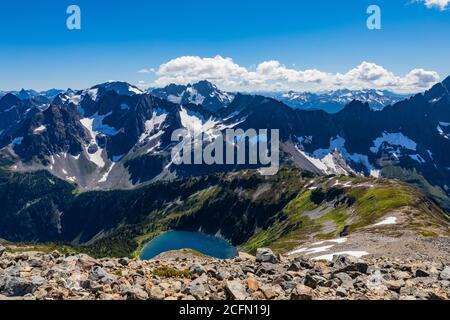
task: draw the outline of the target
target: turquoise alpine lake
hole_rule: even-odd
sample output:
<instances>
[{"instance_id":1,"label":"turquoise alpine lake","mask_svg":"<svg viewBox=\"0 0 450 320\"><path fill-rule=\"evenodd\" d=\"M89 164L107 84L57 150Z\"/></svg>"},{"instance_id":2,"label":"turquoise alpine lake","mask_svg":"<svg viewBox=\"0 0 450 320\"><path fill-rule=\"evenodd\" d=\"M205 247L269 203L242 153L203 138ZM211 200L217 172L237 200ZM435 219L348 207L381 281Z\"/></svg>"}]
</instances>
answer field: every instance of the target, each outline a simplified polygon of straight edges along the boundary
<instances>
[{"instance_id":1,"label":"turquoise alpine lake","mask_svg":"<svg viewBox=\"0 0 450 320\"><path fill-rule=\"evenodd\" d=\"M234 257L238 254L236 248L222 238L198 232L174 231L170 231L162 234L155 238L145 245L141 253L141 260L149 260L164 252L183 249L191 249L212 257L220 259L229 259Z\"/></svg>"}]
</instances>

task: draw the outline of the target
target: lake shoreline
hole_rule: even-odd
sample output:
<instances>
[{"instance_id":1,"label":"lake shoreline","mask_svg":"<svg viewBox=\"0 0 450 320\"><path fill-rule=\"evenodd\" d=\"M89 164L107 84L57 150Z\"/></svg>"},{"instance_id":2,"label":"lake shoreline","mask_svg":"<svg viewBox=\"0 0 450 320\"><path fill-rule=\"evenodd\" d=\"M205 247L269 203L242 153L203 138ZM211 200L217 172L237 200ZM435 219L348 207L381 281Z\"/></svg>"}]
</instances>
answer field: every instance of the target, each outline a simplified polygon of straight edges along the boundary
<instances>
[{"instance_id":1,"label":"lake shoreline","mask_svg":"<svg viewBox=\"0 0 450 320\"><path fill-rule=\"evenodd\" d=\"M139 253L139 259L144 260L149 260L165 252L185 249L194 251L206 256L221 259L231 259L238 255L238 248L231 245L231 243L222 237L217 236L200 232L195 232L174 230L170 230L160 234L142 246L142 249Z\"/></svg>"}]
</instances>

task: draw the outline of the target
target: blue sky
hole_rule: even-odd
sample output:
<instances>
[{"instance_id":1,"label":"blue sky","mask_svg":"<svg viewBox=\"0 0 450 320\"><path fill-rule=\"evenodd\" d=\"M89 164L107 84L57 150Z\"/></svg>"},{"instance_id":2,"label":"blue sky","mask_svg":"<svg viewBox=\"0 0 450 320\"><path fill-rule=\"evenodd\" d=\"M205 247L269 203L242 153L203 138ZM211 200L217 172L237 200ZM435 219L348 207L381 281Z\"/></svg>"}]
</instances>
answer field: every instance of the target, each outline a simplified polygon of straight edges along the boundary
<instances>
[{"instance_id":1,"label":"blue sky","mask_svg":"<svg viewBox=\"0 0 450 320\"><path fill-rule=\"evenodd\" d=\"M299 1L229 0L225 1L203 0L129 0L125 1L87 0L42 0L38 1L2 1L0 12L0 90L27 88L44 89L52 87L67 88L82 88L110 80L122 80L144 85L162 84L175 78L182 81L192 80L192 73L178 65L181 71L166 70L159 72L137 73L142 69L158 70L160 66L178 57L189 56L204 58L224 57L232 59L234 65L245 69L243 79L232 83L227 74L219 83L233 88L242 84L253 90L259 81L267 81L263 89L293 81L286 78L295 71L315 70L333 75L346 73L367 61L398 77L395 81L402 81L402 91L412 87L404 75L418 68L440 75L441 79L450 74L450 11L427 7L423 1L405 0L349 0L341 1L329 0ZM366 9L371 4L378 4L382 11L382 30L372 32L366 28ZM66 8L72 4L80 5L82 16L82 30L70 31L66 28ZM279 61L275 73L282 69L283 76L260 79L252 73L262 62ZM334 85L336 81L315 81L313 85L301 75L294 73L294 88L303 89L301 81L306 81L304 88L309 90L311 86ZM207 74L202 66L198 77L217 77L217 73ZM365 71L371 72L373 65L366 65ZM379 83L373 86L385 87L387 82ZM215 69L218 65L221 60L212 62ZM429 73L425 73L425 78L434 77Z\"/></svg>"}]
</instances>

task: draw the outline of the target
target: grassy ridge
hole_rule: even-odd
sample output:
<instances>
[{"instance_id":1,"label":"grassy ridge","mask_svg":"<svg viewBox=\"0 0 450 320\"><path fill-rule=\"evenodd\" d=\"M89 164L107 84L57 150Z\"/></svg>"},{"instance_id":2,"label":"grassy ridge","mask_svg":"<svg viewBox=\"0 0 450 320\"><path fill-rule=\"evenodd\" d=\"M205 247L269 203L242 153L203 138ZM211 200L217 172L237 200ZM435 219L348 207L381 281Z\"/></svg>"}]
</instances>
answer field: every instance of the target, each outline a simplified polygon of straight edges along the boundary
<instances>
[{"instance_id":1,"label":"grassy ridge","mask_svg":"<svg viewBox=\"0 0 450 320\"><path fill-rule=\"evenodd\" d=\"M428 214L430 222L427 227L410 224L411 228L424 235L434 235L428 227L433 227L432 221L436 221L434 227L443 222L444 213L436 206L430 208L424 201L424 197L419 192L408 186L397 183L385 181L372 186L365 184L356 185L348 188L341 187L325 186L313 192L308 191L301 194L287 205L270 228L256 232L243 246L246 251L253 252L259 247L268 246L278 252L286 252L298 246L299 241L306 241L315 239L321 240L337 238L347 225L349 232L353 232L375 223L389 213L410 208L419 208L421 213ZM436 216L435 212L439 212Z\"/></svg>"},{"instance_id":2,"label":"grassy ridge","mask_svg":"<svg viewBox=\"0 0 450 320\"><path fill-rule=\"evenodd\" d=\"M398 179L408 184L415 186L433 199L438 202L440 206L450 213L450 198L446 194L440 187L434 186L428 182L416 169L410 170L401 168L399 167L391 166L383 168L382 173L384 177L391 179Z\"/></svg>"}]
</instances>

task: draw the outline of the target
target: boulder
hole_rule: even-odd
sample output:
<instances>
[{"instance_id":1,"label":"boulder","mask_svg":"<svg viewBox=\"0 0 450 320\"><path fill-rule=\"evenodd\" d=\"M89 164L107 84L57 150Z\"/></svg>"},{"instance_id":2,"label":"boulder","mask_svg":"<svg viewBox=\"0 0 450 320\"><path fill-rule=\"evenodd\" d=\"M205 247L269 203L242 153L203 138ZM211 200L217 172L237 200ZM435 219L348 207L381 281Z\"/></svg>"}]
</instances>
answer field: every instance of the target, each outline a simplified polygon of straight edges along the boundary
<instances>
[{"instance_id":1,"label":"boulder","mask_svg":"<svg viewBox=\"0 0 450 320\"><path fill-rule=\"evenodd\" d=\"M336 289L336 296L341 297L347 297L348 295L348 294L347 290L343 287L342 286Z\"/></svg>"},{"instance_id":2,"label":"boulder","mask_svg":"<svg viewBox=\"0 0 450 320\"><path fill-rule=\"evenodd\" d=\"M393 277L398 280L406 280L411 278L411 276L409 272L401 271L396 271L395 273L394 271Z\"/></svg>"},{"instance_id":3,"label":"boulder","mask_svg":"<svg viewBox=\"0 0 450 320\"><path fill-rule=\"evenodd\" d=\"M292 289L296 288L297 284L296 282L292 281L287 281L280 283L281 288L286 291L292 290Z\"/></svg>"},{"instance_id":4,"label":"boulder","mask_svg":"<svg viewBox=\"0 0 450 320\"><path fill-rule=\"evenodd\" d=\"M258 248L256 254L256 260L257 262L266 263L270 263L275 264L279 262L278 258L276 257L271 249L267 248Z\"/></svg>"},{"instance_id":5,"label":"boulder","mask_svg":"<svg viewBox=\"0 0 450 320\"><path fill-rule=\"evenodd\" d=\"M144 291L141 287L137 286L135 286L131 288L131 289L128 293L128 299L131 300L148 300L149 298L149 297L148 293Z\"/></svg>"},{"instance_id":6,"label":"boulder","mask_svg":"<svg viewBox=\"0 0 450 320\"><path fill-rule=\"evenodd\" d=\"M288 267L288 271L297 272L301 270L301 266L299 262L294 262Z\"/></svg>"},{"instance_id":7,"label":"boulder","mask_svg":"<svg viewBox=\"0 0 450 320\"><path fill-rule=\"evenodd\" d=\"M399 292L401 288L405 286L405 281L400 279L401 280L392 280L386 281L385 285L386 285L388 289L394 291Z\"/></svg>"},{"instance_id":8,"label":"boulder","mask_svg":"<svg viewBox=\"0 0 450 320\"><path fill-rule=\"evenodd\" d=\"M351 271L355 272L359 272L363 274L366 274L368 269L368 264L364 261L358 258L352 256L346 255L335 255L332 260L334 269L337 269L337 272L347 272Z\"/></svg>"},{"instance_id":9,"label":"boulder","mask_svg":"<svg viewBox=\"0 0 450 320\"><path fill-rule=\"evenodd\" d=\"M160 287L155 285L151 287L148 293L150 299L153 300L162 300L165 298L165 294L164 293Z\"/></svg>"},{"instance_id":10,"label":"boulder","mask_svg":"<svg viewBox=\"0 0 450 320\"><path fill-rule=\"evenodd\" d=\"M255 261L255 257L251 255L244 252L239 252L238 255L239 258L243 261L249 260L250 261Z\"/></svg>"},{"instance_id":11,"label":"boulder","mask_svg":"<svg viewBox=\"0 0 450 320\"><path fill-rule=\"evenodd\" d=\"M348 274L341 272L342 273L338 273L333 276L334 279L338 280L340 286L344 288L350 289L354 288L354 281Z\"/></svg>"},{"instance_id":12,"label":"boulder","mask_svg":"<svg viewBox=\"0 0 450 320\"><path fill-rule=\"evenodd\" d=\"M230 281L226 281L225 287L230 296L233 300L245 300L247 297L247 293L245 288L239 280L234 280Z\"/></svg>"},{"instance_id":13,"label":"boulder","mask_svg":"<svg viewBox=\"0 0 450 320\"><path fill-rule=\"evenodd\" d=\"M277 269L274 264L268 263L262 263L258 269L257 268L256 274L259 276L267 274L269 275L273 275L277 273Z\"/></svg>"},{"instance_id":14,"label":"boulder","mask_svg":"<svg viewBox=\"0 0 450 320\"><path fill-rule=\"evenodd\" d=\"M251 273L253 274L255 273L255 269L254 266L247 265L243 267L242 268L242 272L245 274Z\"/></svg>"},{"instance_id":15,"label":"boulder","mask_svg":"<svg viewBox=\"0 0 450 320\"><path fill-rule=\"evenodd\" d=\"M258 281L254 278L253 277L249 277L247 280L247 286L250 290L255 291L257 291L259 289L259 285Z\"/></svg>"},{"instance_id":16,"label":"boulder","mask_svg":"<svg viewBox=\"0 0 450 320\"><path fill-rule=\"evenodd\" d=\"M440 272L439 279L442 280L450 280L450 267L448 266L447 265L441 273Z\"/></svg>"},{"instance_id":17,"label":"boulder","mask_svg":"<svg viewBox=\"0 0 450 320\"><path fill-rule=\"evenodd\" d=\"M206 284L206 279L204 278L199 278L195 280L194 280L187 289L189 294L193 296L197 299L201 299L202 298L206 295L207 291Z\"/></svg>"},{"instance_id":18,"label":"boulder","mask_svg":"<svg viewBox=\"0 0 450 320\"><path fill-rule=\"evenodd\" d=\"M120 258L118 261L119 264L123 266L128 266L129 262L130 262L128 258Z\"/></svg>"},{"instance_id":19,"label":"boulder","mask_svg":"<svg viewBox=\"0 0 450 320\"><path fill-rule=\"evenodd\" d=\"M316 287L323 284L327 281L327 279L321 276L308 272L305 277L304 279L304 283L303 284L313 289L314 289L318 288Z\"/></svg>"},{"instance_id":20,"label":"boulder","mask_svg":"<svg viewBox=\"0 0 450 320\"><path fill-rule=\"evenodd\" d=\"M307 259L303 257L299 257L295 259L295 263L299 265L301 268L308 269L312 269L314 266L314 264L310 261Z\"/></svg>"},{"instance_id":21,"label":"boulder","mask_svg":"<svg viewBox=\"0 0 450 320\"><path fill-rule=\"evenodd\" d=\"M176 281L171 284L171 289L176 293L180 292L182 289L182 283L180 281Z\"/></svg>"},{"instance_id":22,"label":"boulder","mask_svg":"<svg viewBox=\"0 0 450 320\"><path fill-rule=\"evenodd\" d=\"M30 280L25 279L18 277L5 277L3 287L1 294L11 297L22 297L33 292L37 288L38 284Z\"/></svg>"},{"instance_id":23,"label":"boulder","mask_svg":"<svg viewBox=\"0 0 450 320\"><path fill-rule=\"evenodd\" d=\"M221 271L218 272L216 278L221 281L226 280L232 279L231 278L231 274L230 272L221 270Z\"/></svg>"},{"instance_id":24,"label":"boulder","mask_svg":"<svg viewBox=\"0 0 450 320\"><path fill-rule=\"evenodd\" d=\"M266 300L271 300L277 297L277 295L273 287L274 286L269 285L265 285L261 287L261 290Z\"/></svg>"},{"instance_id":25,"label":"boulder","mask_svg":"<svg viewBox=\"0 0 450 320\"><path fill-rule=\"evenodd\" d=\"M198 264L192 264L189 270L191 274L195 275L200 276L206 273L206 271L204 267Z\"/></svg>"},{"instance_id":26,"label":"boulder","mask_svg":"<svg viewBox=\"0 0 450 320\"><path fill-rule=\"evenodd\" d=\"M95 266L99 265L98 261L91 257L83 254L82 254L78 256L78 263L81 267L82 269L87 270L92 268Z\"/></svg>"},{"instance_id":27,"label":"boulder","mask_svg":"<svg viewBox=\"0 0 450 320\"><path fill-rule=\"evenodd\" d=\"M90 280L102 283L106 283L111 284L117 281L116 277L110 274L101 267L97 266L91 270L89 274L89 278Z\"/></svg>"},{"instance_id":28,"label":"boulder","mask_svg":"<svg viewBox=\"0 0 450 320\"><path fill-rule=\"evenodd\" d=\"M301 284L294 289L291 295L291 300L312 300L313 296L313 291L311 288Z\"/></svg>"}]
</instances>

